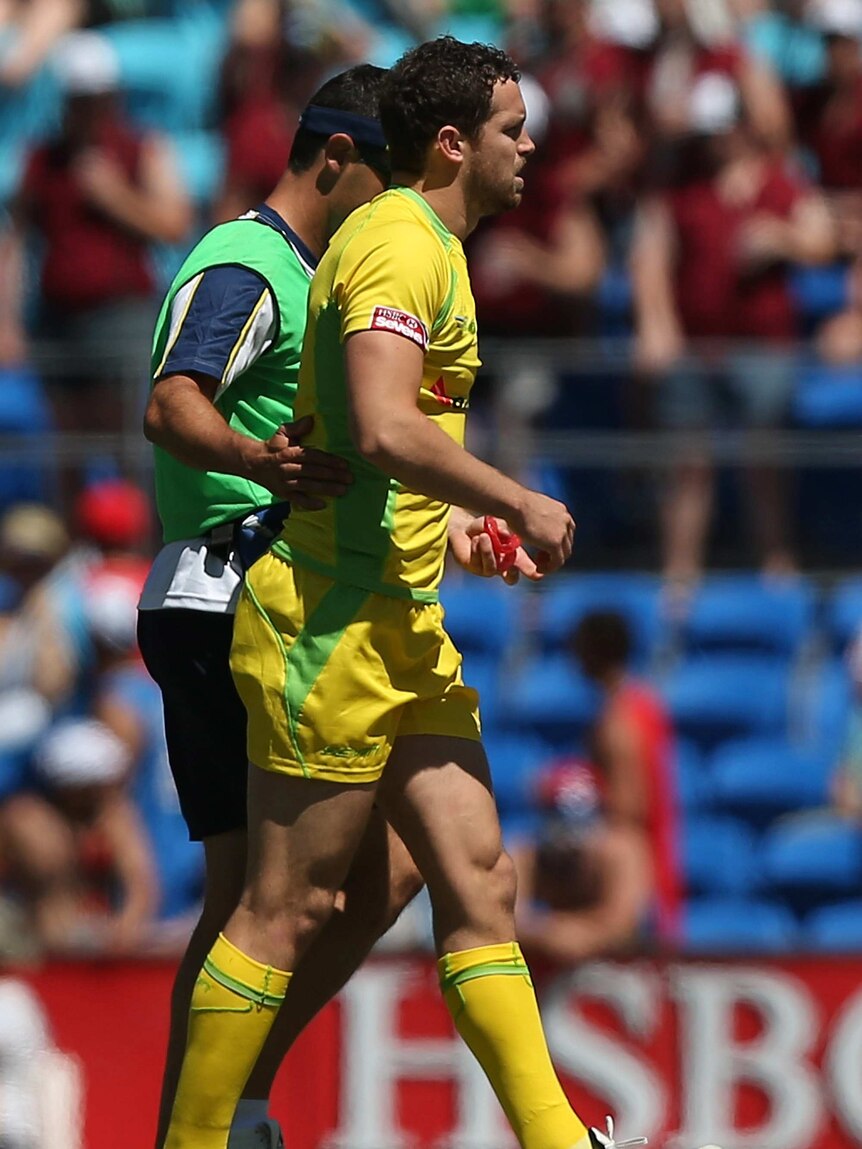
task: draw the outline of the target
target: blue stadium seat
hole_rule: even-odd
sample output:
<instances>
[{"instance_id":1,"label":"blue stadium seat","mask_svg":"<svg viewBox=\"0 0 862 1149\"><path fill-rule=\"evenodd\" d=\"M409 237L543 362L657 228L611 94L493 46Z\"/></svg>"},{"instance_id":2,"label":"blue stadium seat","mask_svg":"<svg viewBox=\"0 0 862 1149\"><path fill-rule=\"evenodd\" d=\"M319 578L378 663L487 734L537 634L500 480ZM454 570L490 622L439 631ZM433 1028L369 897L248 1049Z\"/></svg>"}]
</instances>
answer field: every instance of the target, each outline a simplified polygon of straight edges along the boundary
<instances>
[{"instance_id":1,"label":"blue stadium seat","mask_svg":"<svg viewBox=\"0 0 862 1149\"><path fill-rule=\"evenodd\" d=\"M628 270L624 265L611 264L605 271L598 286L597 301L604 324L609 328L609 332L629 327L632 310L632 300L633 296L631 280Z\"/></svg>"},{"instance_id":2,"label":"blue stadium seat","mask_svg":"<svg viewBox=\"0 0 862 1149\"><path fill-rule=\"evenodd\" d=\"M862 425L862 372L858 365L842 366L815 363L805 366L799 373L792 408L794 422L804 427L819 428L836 428L857 427Z\"/></svg>"},{"instance_id":3,"label":"blue stadium seat","mask_svg":"<svg viewBox=\"0 0 862 1149\"><path fill-rule=\"evenodd\" d=\"M800 909L810 908L820 902L830 899L845 898L854 894L862 887L862 828L830 813L819 815L810 814L781 821L766 831L761 848L760 859L765 887Z\"/></svg>"},{"instance_id":4,"label":"blue stadium seat","mask_svg":"<svg viewBox=\"0 0 862 1149\"><path fill-rule=\"evenodd\" d=\"M799 928L792 912L780 903L740 898L702 898L689 902L684 908L682 920L683 947L689 953L709 955L718 954L785 953L797 948Z\"/></svg>"},{"instance_id":5,"label":"blue stadium seat","mask_svg":"<svg viewBox=\"0 0 862 1149\"><path fill-rule=\"evenodd\" d=\"M708 771L704 761L704 757L697 746L688 739L679 739L675 749L677 792L680 806L687 816L707 808L711 803L711 783Z\"/></svg>"},{"instance_id":6,"label":"blue stadium seat","mask_svg":"<svg viewBox=\"0 0 862 1149\"><path fill-rule=\"evenodd\" d=\"M862 628L862 577L857 576L840 581L832 592L826 611L826 628L834 649L837 653L842 653L850 642Z\"/></svg>"},{"instance_id":7,"label":"blue stadium seat","mask_svg":"<svg viewBox=\"0 0 862 1149\"><path fill-rule=\"evenodd\" d=\"M805 318L809 320L816 320L835 313L845 307L848 301L848 277L846 265L834 264L823 267L797 267L792 270L791 287L797 305Z\"/></svg>"},{"instance_id":8,"label":"blue stadium seat","mask_svg":"<svg viewBox=\"0 0 862 1149\"><path fill-rule=\"evenodd\" d=\"M508 726L542 737L561 750L574 751L586 727L595 717L599 703L599 691L576 669L571 660L561 655L548 655L531 659L518 671L506 680L501 697L501 719Z\"/></svg>"},{"instance_id":9,"label":"blue stadium seat","mask_svg":"<svg viewBox=\"0 0 862 1149\"><path fill-rule=\"evenodd\" d=\"M673 670L660 686L679 734L693 739L702 747L712 747L726 738L783 733L787 722L789 671L785 662L765 655L717 654L687 660Z\"/></svg>"},{"instance_id":10,"label":"blue stadium seat","mask_svg":"<svg viewBox=\"0 0 862 1149\"><path fill-rule=\"evenodd\" d=\"M496 656L473 650L465 655L462 670L464 682L478 692L480 701L480 712L482 721L485 726L493 727L498 721L501 702L501 662Z\"/></svg>"},{"instance_id":11,"label":"blue stadium seat","mask_svg":"<svg viewBox=\"0 0 862 1149\"><path fill-rule=\"evenodd\" d=\"M473 576L460 577L447 575L441 586L440 599L445 611L445 627L458 648L465 654L475 651L500 657L511 645L522 601L521 590L504 585L499 578L487 580Z\"/></svg>"},{"instance_id":12,"label":"blue stadium seat","mask_svg":"<svg viewBox=\"0 0 862 1149\"><path fill-rule=\"evenodd\" d=\"M689 650L698 652L721 650L755 651L793 656L811 629L814 613L814 596L811 586L803 579L766 580L757 575L739 574L710 578L699 587L693 598L683 629L683 639Z\"/></svg>"},{"instance_id":13,"label":"blue stadium seat","mask_svg":"<svg viewBox=\"0 0 862 1149\"><path fill-rule=\"evenodd\" d=\"M846 737L852 699L852 689L846 664L842 658L829 659L815 670L806 683L799 699L798 715L804 732L806 745L816 748L817 752L835 761L840 753Z\"/></svg>"},{"instance_id":14,"label":"blue stadium seat","mask_svg":"<svg viewBox=\"0 0 862 1149\"><path fill-rule=\"evenodd\" d=\"M24 148L22 141L0 141L0 205L9 201L15 192L23 173Z\"/></svg>"},{"instance_id":15,"label":"blue stadium seat","mask_svg":"<svg viewBox=\"0 0 862 1149\"><path fill-rule=\"evenodd\" d=\"M29 368L0 368L0 435L45 435L51 431L53 426L49 405L40 380ZM57 473L49 453L30 462L4 461L0 466L0 511L18 501L51 502Z\"/></svg>"},{"instance_id":16,"label":"blue stadium seat","mask_svg":"<svg viewBox=\"0 0 862 1149\"><path fill-rule=\"evenodd\" d=\"M197 205L211 204L221 188L224 164L224 148L222 139L218 133L205 131L174 132L171 139L180 173L187 191Z\"/></svg>"},{"instance_id":17,"label":"blue stadium seat","mask_svg":"<svg viewBox=\"0 0 862 1149\"><path fill-rule=\"evenodd\" d=\"M733 818L708 815L694 815L684 819L681 832L681 852L682 870L688 895L747 895L758 889L760 875L757 860L755 835L747 825Z\"/></svg>"},{"instance_id":18,"label":"blue stadium seat","mask_svg":"<svg viewBox=\"0 0 862 1149\"><path fill-rule=\"evenodd\" d=\"M538 738L510 733L495 732L485 736L483 740L491 770L497 804L501 814L512 815L525 812L532 804L534 796L532 791L537 771L555 757L553 748Z\"/></svg>"},{"instance_id":19,"label":"blue stadium seat","mask_svg":"<svg viewBox=\"0 0 862 1149\"><path fill-rule=\"evenodd\" d=\"M862 900L857 899L819 908L813 911L806 917L803 928L803 937L806 948L822 952L845 953L857 953L862 951Z\"/></svg>"},{"instance_id":20,"label":"blue stadium seat","mask_svg":"<svg viewBox=\"0 0 862 1149\"><path fill-rule=\"evenodd\" d=\"M749 821L756 826L763 827L776 816L796 810L824 805L828 800L828 784L833 762L829 758L799 749L781 739L753 739L721 745L712 757L710 769L713 807Z\"/></svg>"},{"instance_id":21,"label":"blue stadium seat","mask_svg":"<svg viewBox=\"0 0 862 1149\"><path fill-rule=\"evenodd\" d=\"M650 575L613 572L561 577L539 595L539 635L545 649L559 649L571 632L585 615L594 611L616 611L626 619L632 634L634 663L642 666L654 652L661 632L661 597L659 580Z\"/></svg>"},{"instance_id":22,"label":"blue stadium seat","mask_svg":"<svg viewBox=\"0 0 862 1149\"><path fill-rule=\"evenodd\" d=\"M106 26L101 32L111 41L119 60L121 81L130 111L136 122L166 131L179 131L202 128L209 121L218 84L218 75L226 39L226 25L220 20L152 19L144 21L125 21Z\"/></svg>"}]
</instances>

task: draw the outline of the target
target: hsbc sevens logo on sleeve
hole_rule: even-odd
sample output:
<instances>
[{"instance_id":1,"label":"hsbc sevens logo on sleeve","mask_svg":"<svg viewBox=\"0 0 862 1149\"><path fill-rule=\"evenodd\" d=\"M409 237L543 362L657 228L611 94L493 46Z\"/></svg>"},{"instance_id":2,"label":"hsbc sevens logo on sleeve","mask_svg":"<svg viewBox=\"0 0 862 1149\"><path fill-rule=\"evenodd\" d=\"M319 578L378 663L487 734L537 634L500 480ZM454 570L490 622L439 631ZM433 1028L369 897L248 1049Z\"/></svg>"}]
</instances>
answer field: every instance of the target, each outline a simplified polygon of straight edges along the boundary
<instances>
[{"instance_id":1,"label":"hsbc sevens logo on sleeve","mask_svg":"<svg viewBox=\"0 0 862 1149\"><path fill-rule=\"evenodd\" d=\"M418 318L404 311L384 306L376 306L372 314L370 329L386 331L405 337L420 346L423 351L427 350L429 342L428 330Z\"/></svg>"}]
</instances>

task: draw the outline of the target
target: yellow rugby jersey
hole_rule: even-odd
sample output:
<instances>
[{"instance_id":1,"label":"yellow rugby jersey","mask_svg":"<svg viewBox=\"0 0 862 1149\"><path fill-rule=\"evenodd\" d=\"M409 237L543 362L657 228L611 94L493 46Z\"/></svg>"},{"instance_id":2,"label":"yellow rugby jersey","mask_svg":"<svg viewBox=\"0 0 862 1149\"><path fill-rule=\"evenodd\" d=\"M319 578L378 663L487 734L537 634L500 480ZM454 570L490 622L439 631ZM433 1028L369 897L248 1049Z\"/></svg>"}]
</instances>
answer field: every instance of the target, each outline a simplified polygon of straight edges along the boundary
<instances>
[{"instance_id":1,"label":"yellow rugby jersey","mask_svg":"<svg viewBox=\"0 0 862 1149\"><path fill-rule=\"evenodd\" d=\"M342 344L347 335L366 330L391 331L418 344L426 354L418 408L462 445L469 395L478 367L475 309L462 245L417 192L397 186L352 213L335 235L313 278L294 417L313 413L316 424L306 441L349 460L355 479L347 494L316 513L294 510L273 549L297 564L310 566L335 579L379 593L435 602L445 558L449 505L407 489L359 456L350 437Z\"/></svg>"}]
</instances>

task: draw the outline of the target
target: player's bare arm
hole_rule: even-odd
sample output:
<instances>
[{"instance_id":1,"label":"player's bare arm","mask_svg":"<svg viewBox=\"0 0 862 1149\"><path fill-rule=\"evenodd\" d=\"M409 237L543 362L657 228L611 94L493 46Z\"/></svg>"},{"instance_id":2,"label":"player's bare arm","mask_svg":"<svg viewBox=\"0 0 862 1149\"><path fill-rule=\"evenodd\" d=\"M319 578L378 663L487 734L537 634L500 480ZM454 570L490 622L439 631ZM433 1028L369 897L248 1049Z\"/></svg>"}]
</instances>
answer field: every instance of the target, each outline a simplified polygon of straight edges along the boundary
<instances>
[{"instance_id":1,"label":"player's bare arm","mask_svg":"<svg viewBox=\"0 0 862 1149\"><path fill-rule=\"evenodd\" d=\"M348 337L345 346L345 362L352 437L361 456L409 488L454 505L475 507L506 520L525 542L539 549L538 569L547 573L560 569L571 553L575 524L564 504L525 488L466 451L419 410L417 402L422 377L423 355L421 348L400 336L380 331L360 331Z\"/></svg>"},{"instance_id":2,"label":"player's bare arm","mask_svg":"<svg viewBox=\"0 0 862 1149\"><path fill-rule=\"evenodd\" d=\"M213 402L219 385L215 378L198 373L191 375L171 375L158 380L153 388L145 415L144 431L147 438L183 463L196 469L237 475L251 480L304 509L322 509L325 499L344 494L352 480L347 462L318 449L302 447L301 439L311 431L313 419L306 418L279 428L269 440L260 441L233 430Z\"/></svg>"}]
</instances>

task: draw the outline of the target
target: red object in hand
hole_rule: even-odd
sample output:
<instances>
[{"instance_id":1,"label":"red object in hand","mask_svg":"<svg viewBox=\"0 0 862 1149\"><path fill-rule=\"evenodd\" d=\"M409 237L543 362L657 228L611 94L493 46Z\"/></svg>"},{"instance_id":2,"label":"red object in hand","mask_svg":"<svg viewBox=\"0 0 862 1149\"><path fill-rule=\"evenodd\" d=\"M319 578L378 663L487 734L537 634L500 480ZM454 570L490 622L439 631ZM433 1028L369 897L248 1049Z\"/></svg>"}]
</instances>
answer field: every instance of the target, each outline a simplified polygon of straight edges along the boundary
<instances>
[{"instance_id":1,"label":"red object in hand","mask_svg":"<svg viewBox=\"0 0 862 1149\"><path fill-rule=\"evenodd\" d=\"M505 539L501 537L496 519L492 516L485 516L483 526L485 533L489 536L499 572L504 574L511 569L515 563L517 550L521 545L521 540L516 534L512 533Z\"/></svg>"}]
</instances>

